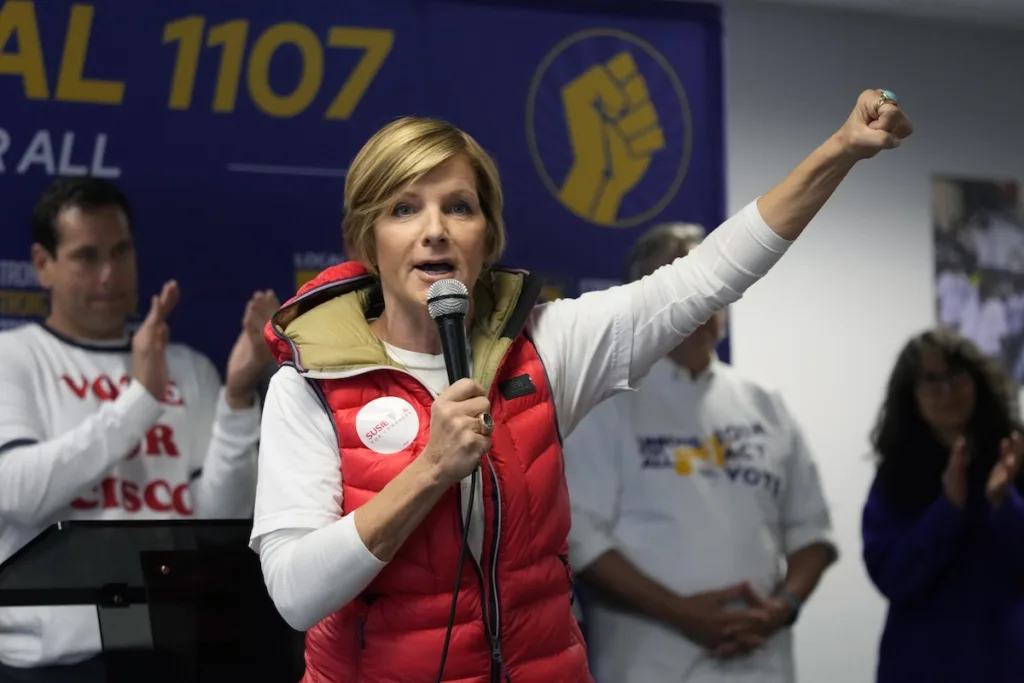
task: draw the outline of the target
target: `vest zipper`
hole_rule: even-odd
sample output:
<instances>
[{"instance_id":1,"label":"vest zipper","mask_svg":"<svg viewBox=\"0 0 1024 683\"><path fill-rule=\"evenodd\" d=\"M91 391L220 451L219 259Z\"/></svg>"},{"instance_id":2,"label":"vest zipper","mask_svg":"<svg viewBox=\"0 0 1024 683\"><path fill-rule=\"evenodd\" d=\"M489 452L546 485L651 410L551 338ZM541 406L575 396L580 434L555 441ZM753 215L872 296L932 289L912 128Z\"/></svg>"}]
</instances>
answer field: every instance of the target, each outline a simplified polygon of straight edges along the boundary
<instances>
[{"instance_id":1,"label":"vest zipper","mask_svg":"<svg viewBox=\"0 0 1024 683\"><path fill-rule=\"evenodd\" d=\"M498 572L498 556L500 544L500 535L502 519L502 507L498 479L493 464L488 455L487 464L492 483L493 525L493 541L490 562L490 582L489 599L492 640L492 656L491 679L492 683L500 683L504 672L506 679L510 680L504 664L501 650L500 629L500 619Z\"/></svg>"},{"instance_id":2,"label":"vest zipper","mask_svg":"<svg viewBox=\"0 0 1024 683\"><path fill-rule=\"evenodd\" d=\"M573 606L575 597L574 588L574 581L570 562L567 556L559 554L558 557L565 569L569 586L569 598L570 606Z\"/></svg>"},{"instance_id":3,"label":"vest zipper","mask_svg":"<svg viewBox=\"0 0 1024 683\"><path fill-rule=\"evenodd\" d=\"M496 640L489 615L490 611L488 602L485 598L482 602L482 619L486 636L490 645L492 658L492 678L493 674L494 653L501 653ZM481 596L487 596L486 584L482 568L475 555L471 553L471 564L477 579ZM457 506L460 532L463 536L466 532L465 521L461 513L462 507L462 492L461 487L457 487Z\"/></svg>"},{"instance_id":4,"label":"vest zipper","mask_svg":"<svg viewBox=\"0 0 1024 683\"><path fill-rule=\"evenodd\" d=\"M494 508L493 543L490 559L490 574L489 591L484 591L487 595L483 610L483 618L485 629L491 645L491 682L501 683L503 673L506 683L511 683L511 678L504 664L500 641L500 617L497 569L497 561L500 542L501 518L501 500L497 476L489 457L487 457L488 468L492 484L492 503ZM336 372L299 371L303 376L315 379L336 379L359 375L372 371L383 370L401 373L411 377L433 396L429 389L416 377L408 371L391 366L374 366L351 371ZM465 535L465 521L462 515L462 499L461 486L457 486L457 504L460 532ZM482 567L473 555L473 565L483 590L484 577ZM507 355L500 361L495 377L501 374L507 359ZM280 339L284 337L275 328L275 333Z\"/></svg>"}]
</instances>

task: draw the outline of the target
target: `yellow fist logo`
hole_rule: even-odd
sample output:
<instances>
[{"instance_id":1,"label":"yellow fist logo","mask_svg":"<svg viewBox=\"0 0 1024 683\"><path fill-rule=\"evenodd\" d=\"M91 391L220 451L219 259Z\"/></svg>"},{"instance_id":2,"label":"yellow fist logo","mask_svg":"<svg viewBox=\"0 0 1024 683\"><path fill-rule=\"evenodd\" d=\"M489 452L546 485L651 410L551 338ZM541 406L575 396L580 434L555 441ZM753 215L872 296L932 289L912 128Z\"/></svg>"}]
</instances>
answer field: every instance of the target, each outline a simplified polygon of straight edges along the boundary
<instances>
[{"instance_id":1,"label":"yellow fist logo","mask_svg":"<svg viewBox=\"0 0 1024 683\"><path fill-rule=\"evenodd\" d=\"M648 41L619 29L597 28L570 34L553 47L538 64L528 92L526 104L526 135L529 152L541 182L567 213L594 225L618 228L635 227L653 219L669 206L683 184L690 158L692 135L690 108L682 85L670 62Z\"/></svg>"},{"instance_id":2,"label":"yellow fist logo","mask_svg":"<svg viewBox=\"0 0 1024 683\"><path fill-rule=\"evenodd\" d=\"M623 51L604 64L593 66L563 88L562 94L574 157L574 163L559 194L562 202L577 214L603 225L615 223L623 196L642 179L650 164L652 154L666 146L656 111L649 97L646 83L630 52Z\"/></svg>"}]
</instances>

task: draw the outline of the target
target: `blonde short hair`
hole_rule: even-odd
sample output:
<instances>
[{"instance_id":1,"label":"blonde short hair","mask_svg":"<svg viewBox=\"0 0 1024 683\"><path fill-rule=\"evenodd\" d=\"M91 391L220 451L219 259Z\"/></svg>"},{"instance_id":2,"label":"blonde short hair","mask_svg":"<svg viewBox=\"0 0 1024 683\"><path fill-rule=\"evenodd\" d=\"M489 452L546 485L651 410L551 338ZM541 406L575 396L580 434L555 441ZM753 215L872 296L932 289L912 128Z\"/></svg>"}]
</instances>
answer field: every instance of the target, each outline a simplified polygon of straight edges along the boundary
<instances>
[{"instance_id":1,"label":"blonde short hair","mask_svg":"<svg viewBox=\"0 0 1024 683\"><path fill-rule=\"evenodd\" d=\"M502 213L503 198L498 171L492 158L471 136L446 121L421 117L402 117L384 126L367 141L351 163L345 182L345 214L342 226L345 248L350 256L360 261L372 272L377 273L376 248L373 227L401 191L441 164L459 155L465 157L475 171L478 197L487 223L484 264L485 269L494 264L504 251L506 236Z\"/></svg>"}]
</instances>

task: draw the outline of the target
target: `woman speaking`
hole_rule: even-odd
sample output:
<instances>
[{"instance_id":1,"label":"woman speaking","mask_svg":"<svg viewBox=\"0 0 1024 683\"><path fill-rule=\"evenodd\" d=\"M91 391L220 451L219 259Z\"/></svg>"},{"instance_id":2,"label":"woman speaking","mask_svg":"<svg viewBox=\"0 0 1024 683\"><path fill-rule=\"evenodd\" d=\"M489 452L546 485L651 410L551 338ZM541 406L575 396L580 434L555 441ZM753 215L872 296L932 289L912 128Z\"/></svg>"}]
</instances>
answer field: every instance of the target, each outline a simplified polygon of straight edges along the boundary
<instances>
[{"instance_id":1,"label":"woman speaking","mask_svg":"<svg viewBox=\"0 0 1024 683\"><path fill-rule=\"evenodd\" d=\"M495 266L505 244L501 189L495 164L468 134L439 120L402 118L378 131L354 158L346 180L343 231L347 252L354 260L325 270L276 314L266 331L281 367L270 383L264 407L252 548L259 553L270 596L292 627L307 631L305 681L312 683L454 682L589 683L585 646L571 612L567 536L571 517L560 444L589 409L616 392L634 389L654 363L715 312L733 302L776 263L857 162L894 146L913 129L890 92L865 91L845 124L775 187L729 219L687 256L630 285L539 305L540 283L528 274ZM449 384L439 334L425 301L431 284L451 277L472 292L467 331L472 378Z\"/></svg>"}]
</instances>

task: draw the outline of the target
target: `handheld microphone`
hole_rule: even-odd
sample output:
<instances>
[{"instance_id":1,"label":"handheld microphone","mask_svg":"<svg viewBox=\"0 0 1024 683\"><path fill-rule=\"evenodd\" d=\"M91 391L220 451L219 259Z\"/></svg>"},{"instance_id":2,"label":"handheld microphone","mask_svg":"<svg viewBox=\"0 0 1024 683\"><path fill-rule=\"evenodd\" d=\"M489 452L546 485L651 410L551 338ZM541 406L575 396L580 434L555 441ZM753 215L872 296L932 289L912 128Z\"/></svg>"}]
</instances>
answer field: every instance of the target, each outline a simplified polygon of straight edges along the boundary
<instances>
[{"instance_id":1,"label":"handheld microphone","mask_svg":"<svg viewBox=\"0 0 1024 683\"><path fill-rule=\"evenodd\" d=\"M469 293L465 285L456 279L449 278L433 282L427 293L427 304L429 313L438 326L444 359L450 384L470 376L466 327L466 319L470 304ZM472 519L472 510L476 495L477 475L471 477L468 507L462 524L463 530L459 558L445 639L441 654L441 660L435 683L441 683L453 628L462 573L469 544L469 530Z\"/></svg>"},{"instance_id":2,"label":"handheld microphone","mask_svg":"<svg viewBox=\"0 0 1024 683\"><path fill-rule=\"evenodd\" d=\"M466 330L466 319L470 304L469 292L464 284L456 279L449 278L437 281L430 286L427 295L427 305L430 316L434 319L438 327L443 354L450 384L454 384L457 380L470 377L470 371Z\"/></svg>"}]
</instances>

